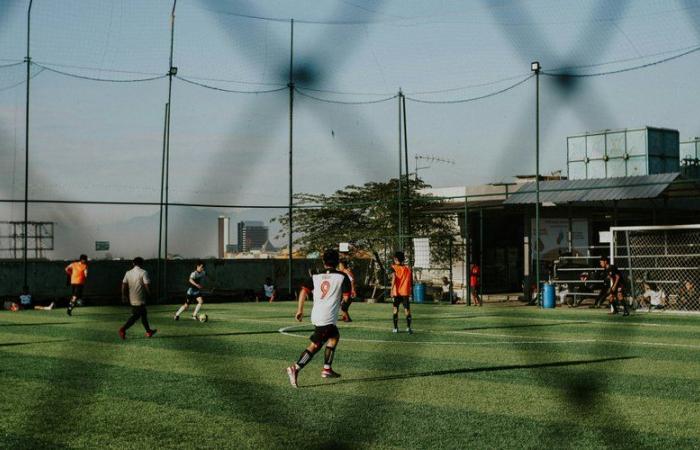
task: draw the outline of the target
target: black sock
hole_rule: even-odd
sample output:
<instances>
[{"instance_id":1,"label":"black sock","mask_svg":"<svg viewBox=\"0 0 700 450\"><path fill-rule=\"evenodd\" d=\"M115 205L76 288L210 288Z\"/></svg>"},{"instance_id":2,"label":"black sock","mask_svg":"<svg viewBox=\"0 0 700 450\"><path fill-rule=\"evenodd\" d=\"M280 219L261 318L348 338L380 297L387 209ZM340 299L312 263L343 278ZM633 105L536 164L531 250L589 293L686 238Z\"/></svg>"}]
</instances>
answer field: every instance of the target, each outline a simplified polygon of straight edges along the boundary
<instances>
[{"instance_id":1,"label":"black sock","mask_svg":"<svg viewBox=\"0 0 700 450\"><path fill-rule=\"evenodd\" d=\"M397 329L398 327L398 313L394 313L393 316L393 320L394 328Z\"/></svg>"},{"instance_id":2,"label":"black sock","mask_svg":"<svg viewBox=\"0 0 700 450\"><path fill-rule=\"evenodd\" d=\"M314 354L305 349L300 356L296 364L298 365L300 369L302 368L313 358Z\"/></svg>"},{"instance_id":3,"label":"black sock","mask_svg":"<svg viewBox=\"0 0 700 450\"><path fill-rule=\"evenodd\" d=\"M412 322L412 317L411 315L407 315L406 318L407 324L407 326L410 330Z\"/></svg>"},{"instance_id":4,"label":"black sock","mask_svg":"<svg viewBox=\"0 0 700 450\"><path fill-rule=\"evenodd\" d=\"M333 361L335 351L335 347L332 347L326 346L325 350L324 359L324 368L329 369L330 369Z\"/></svg>"}]
</instances>

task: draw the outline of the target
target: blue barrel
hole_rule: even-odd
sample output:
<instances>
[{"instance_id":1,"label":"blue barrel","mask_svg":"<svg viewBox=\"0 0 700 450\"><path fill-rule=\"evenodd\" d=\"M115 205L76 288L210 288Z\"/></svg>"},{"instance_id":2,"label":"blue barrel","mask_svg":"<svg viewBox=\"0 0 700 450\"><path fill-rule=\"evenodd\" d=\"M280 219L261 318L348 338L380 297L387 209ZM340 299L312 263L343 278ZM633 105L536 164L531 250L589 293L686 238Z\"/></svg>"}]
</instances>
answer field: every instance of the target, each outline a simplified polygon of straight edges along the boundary
<instances>
[{"instance_id":1,"label":"blue barrel","mask_svg":"<svg viewBox=\"0 0 700 450\"><path fill-rule=\"evenodd\" d=\"M555 308L555 288L553 284L545 283L543 287L543 308Z\"/></svg>"},{"instance_id":2,"label":"blue barrel","mask_svg":"<svg viewBox=\"0 0 700 450\"><path fill-rule=\"evenodd\" d=\"M424 303L425 301L426 285L423 283L415 283L413 287L413 299L415 303Z\"/></svg>"}]
</instances>

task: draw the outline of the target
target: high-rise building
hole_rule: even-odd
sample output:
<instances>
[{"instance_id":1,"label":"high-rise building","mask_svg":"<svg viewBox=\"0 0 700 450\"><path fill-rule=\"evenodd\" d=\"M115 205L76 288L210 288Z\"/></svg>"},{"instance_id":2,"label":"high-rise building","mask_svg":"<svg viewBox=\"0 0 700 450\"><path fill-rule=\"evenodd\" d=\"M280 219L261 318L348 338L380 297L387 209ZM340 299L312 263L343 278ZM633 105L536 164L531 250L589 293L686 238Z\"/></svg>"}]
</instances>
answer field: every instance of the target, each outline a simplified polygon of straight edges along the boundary
<instances>
[{"instance_id":1,"label":"high-rise building","mask_svg":"<svg viewBox=\"0 0 700 450\"><path fill-rule=\"evenodd\" d=\"M218 219L218 247L217 251L218 255L218 258L223 259L225 256L227 246L230 241L230 218L225 216L220 216Z\"/></svg>"},{"instance_id":2,"label":"high-rise building","mask_svg":"<svg viewBox=\"0 0 700 450\"><path fill-rule=\"evenodd\" d=\"M263 221L243 221L238 223L238 252L244 252L259 249L263 246L268 239L268 234L269 232L268 227L264 226Z\"/></svg>"}]
</instances>

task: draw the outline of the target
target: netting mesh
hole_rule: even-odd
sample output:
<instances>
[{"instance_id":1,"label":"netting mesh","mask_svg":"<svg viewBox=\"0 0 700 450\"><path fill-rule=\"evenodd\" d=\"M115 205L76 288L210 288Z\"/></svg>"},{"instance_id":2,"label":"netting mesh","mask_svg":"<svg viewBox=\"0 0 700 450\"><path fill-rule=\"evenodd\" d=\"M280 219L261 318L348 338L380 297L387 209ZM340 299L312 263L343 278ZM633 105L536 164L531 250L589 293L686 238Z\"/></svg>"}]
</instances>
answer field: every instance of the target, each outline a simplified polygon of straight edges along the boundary
<instances>
[{"instance_id":1,"label":"netting mesh","mask_svg":"<svg viewBox=\"0 0 700 450\"><path fill-rule=\"evenodd\" d=\"M700 227L691 229L670 227L647 230L616 230L614 234L615 264L628 273L630 293L638 307L655 307L673 310L700 310L700 297L697 290L700 285Z\"/></svg>"}]
</instances>

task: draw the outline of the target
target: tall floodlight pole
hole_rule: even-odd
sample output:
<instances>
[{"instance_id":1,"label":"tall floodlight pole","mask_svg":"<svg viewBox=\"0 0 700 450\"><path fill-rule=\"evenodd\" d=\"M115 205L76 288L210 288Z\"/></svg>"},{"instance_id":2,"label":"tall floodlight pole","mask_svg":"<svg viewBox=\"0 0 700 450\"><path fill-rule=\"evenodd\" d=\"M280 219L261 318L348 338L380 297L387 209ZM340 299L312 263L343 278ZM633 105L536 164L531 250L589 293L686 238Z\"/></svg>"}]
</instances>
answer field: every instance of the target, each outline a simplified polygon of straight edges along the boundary
<instances>
[{"instance_id":1,"label":"tall floodlight pole","mask_svg":"<svg viewBox=\"0 0 700 450\"><path fill-rule=\"evenodd\" d=\"M399 152L398 154L399 168L398 183L397 196L398 218L398 249L403 250L402 205L402 186L403 166L402 162L403 158L402 153L402 99L403 95L401 89L399 89L398 96L398 148Z\"/></svg>"},{"instance_id":2,"label":"tall floodlight pole","mask_svg":"<svg viewBox=\"0 0 700 450\"><path fill-rule=\"evenodd\" d=\"M169 60L168 83L168 99L165 111L164 143L163 148L163 161L161 177L161 191L160 212L159 235L158 264L160 268L162 255L161 252L161 241L163 245L164 260L162 258L162 282L159 278L158 284L163 286L163 294L167 299L167 270L168 248L168 216L169 194L169 160L170 138L172 87L173 78L177 73L177 68L173 64L174 40L175 14L177 0L173 0L173 4L171 12L170 47Z\"/></svg>"},{"instance_id":3,"label":"tall floodlight pole","mask_svg":"<svg viewBox=\"0 0 700 450\"><path fill-rule=\"evenodd\" d=\"M406 106L406 100L404 94L400 92L400 97L402 106L403 124L404 161L406 186L406 202L407 208L406 212L407 220L407 228L409 247L411 247L412 232L411 215L411 201L410 180L409 173L408 150L407 125Z\"/></svg>"},{"instance_id":4,"label":"tall floodlight pole","mask_svg":"<svg viewBox=\"0 0 700 450\"><path fill-rule=\"evenodd\" d=\"M28 200L29 178L29 128L30 106L30 95L31 63L30 49L31 11L33 0L30 0L28 8L27 19L27 44L25 61L26 63L26 95L25 118L25 178L24 201L23 245L24 249L23 256L23 286L28 286Z\"/></svg>"},{"instance_id":5,"label":"tall floodlight pole","mask_svg":"<svg viewBox=\"0 0 700 450\"><path fill-rule=\"evenodd\" d=\"M540 283L540 250L539 246L540 238L540 157L540 119L539 96L539 76L541 69L540 62L536 61L531 63L531 71L535 73L536 89L536 97L535 101L536 111L535 119L536 123L535 152L536 166L535 183L536 193L535 216L535 237L534 242L536 283L538 296L537 300L537 304L541 306L542 302Z\"/></svg>"},{"instance_id":6,"label":"tall floodlight pole","mask_svg":"<svg viewBox=\"0 0 700 450\"><path fill-rule=\"evenodd\" d=\"M289 198L288 213L289 217L288 232L288 287L290 298L293 294L293 276L292 272L293 266L293 121L294 91L295 87L294 80L294 62L293 58L294 54L294 19L290 19L290 53L289 76L289 81L288 85L289 91Z\"/></svg>"}]
</instances>

